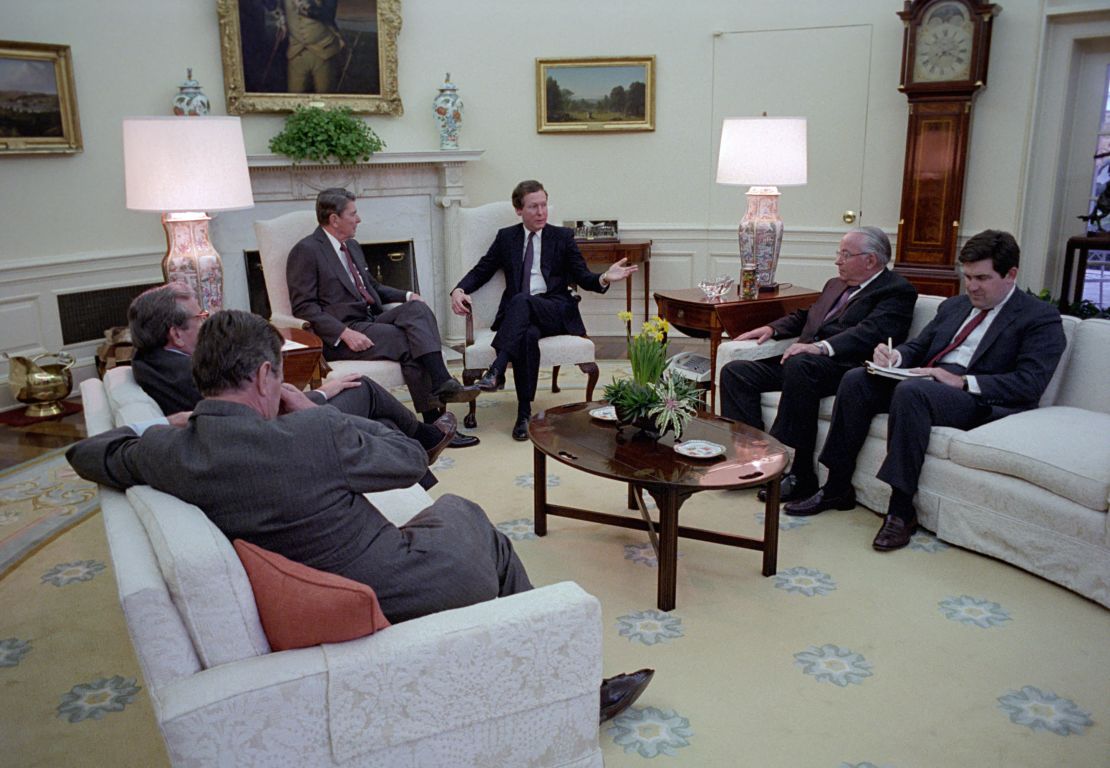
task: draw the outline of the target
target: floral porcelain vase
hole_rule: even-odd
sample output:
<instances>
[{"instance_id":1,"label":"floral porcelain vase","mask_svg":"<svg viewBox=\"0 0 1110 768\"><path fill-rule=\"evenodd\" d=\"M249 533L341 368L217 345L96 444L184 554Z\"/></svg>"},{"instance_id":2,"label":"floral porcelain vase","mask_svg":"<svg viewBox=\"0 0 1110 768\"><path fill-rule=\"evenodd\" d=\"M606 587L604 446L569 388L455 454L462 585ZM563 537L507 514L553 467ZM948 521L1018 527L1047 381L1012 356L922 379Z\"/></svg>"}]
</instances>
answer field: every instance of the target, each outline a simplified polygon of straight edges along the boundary
<instances>
[{"instance_id":1,"label":"floral porcelain vase","mask_svg":"<svg viewBox=\"0 0 1110 768\"><path fill-rule=\"evenodd\" d=\"M209 99L201 90L200 83L192 78L192 69L188 67L186 80L179 87L179 92L173 100L173 114L181 116L203 116L209 113Z\"/></svg>"},{"instance_id":2,"label":"floral porcelain vase","mask_svg":"<svg viewBox=\"0 0 1110 768\"><path fill-rule=\"evenodd\" d=\"M433 101L434 116L440 132L440 149L458 149L458 135L462 120L463 105L456 86L450 82L450 74L447 72L444 83Z\"/></svg>"}]
</instances>

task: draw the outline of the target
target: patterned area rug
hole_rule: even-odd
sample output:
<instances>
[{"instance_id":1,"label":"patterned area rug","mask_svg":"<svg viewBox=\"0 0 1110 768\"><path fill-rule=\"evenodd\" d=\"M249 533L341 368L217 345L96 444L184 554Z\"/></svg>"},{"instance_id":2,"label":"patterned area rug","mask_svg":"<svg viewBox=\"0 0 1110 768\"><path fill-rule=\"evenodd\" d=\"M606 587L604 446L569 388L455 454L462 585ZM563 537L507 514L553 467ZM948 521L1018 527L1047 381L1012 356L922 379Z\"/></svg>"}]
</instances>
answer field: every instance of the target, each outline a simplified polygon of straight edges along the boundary
<instances>
[{"instance_id":1,"label":"patterned area rug","mask_svg":"<svg viewBox=\"0 0 1110 768\"><path fill-rule=\"evenodd\" d=\"M0 578L29 555L97 510L98 502L95 485L80 480L65 460L63 448L35 459L0 472Z\"/></svg>"},{"instance_id":2,"label":"patterned area rug","mask_svg":"<svg viewBox=\"0 0 1110 768\"><path fill-rule=\"evenodd\" d=\"M446 451L433 468L440 481L431 494L457 493L478 501L513 542L536 585L573 579L601 600L603 613L604 675L654 666L656 678L636 706L600 730L607 768L638 766L869 768L1059 766L1105 768L1110 750L1110 610L1004 563L945 544L924 531L903 551L879 555L869 545L881 519L864 508L782 521L778 575L763 578L759 553L680 539L676 609L665 613L655 609L657 565L645 533L559 518L549 518L549 535L538 539L532 529L533 449L510 438L515 405L511 390L478 398L478 447ZM121 614L99 515L50 542L0 581L0 765L166 765L166 759ZM681 510L681 523L760 536L763 510L752 491L696 494ZM625 489L548 460L548 492L551 502L627 514ZM571 367L559 375L564 392L552 395L541 383L537 408L584 399L584 376ZM601 383L628 366L603 364Z\"/></svg>"}]
</instances>

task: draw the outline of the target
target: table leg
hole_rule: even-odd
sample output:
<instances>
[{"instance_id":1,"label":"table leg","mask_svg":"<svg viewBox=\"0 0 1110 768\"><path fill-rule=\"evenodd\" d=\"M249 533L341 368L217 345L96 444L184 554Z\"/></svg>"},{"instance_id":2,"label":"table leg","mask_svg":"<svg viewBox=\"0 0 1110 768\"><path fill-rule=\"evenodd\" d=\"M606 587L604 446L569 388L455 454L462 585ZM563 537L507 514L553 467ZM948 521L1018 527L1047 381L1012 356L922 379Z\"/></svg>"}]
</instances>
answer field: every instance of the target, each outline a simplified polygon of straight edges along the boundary
<instances>
[{"instance_id":1,"label":"table leg","mask_svg":"<svg viewBox=\"0 0 1110 768\"><path fill-rule=\"evenodd\" d=\"M661 493L653 495L659 507L659 550L658 561L659 567L657 593L657 605L660 611L674 610L676 603L678 519L678 511L679 503L676 491L670 487Z\"/></svg>"},{"instance_id":2,"label":"table leg","mask_svg":"<svg viewBox=\"0 0 1110 768\"><path fill-rule=\"evenodd\" d=\"M1076 248L1070 243L1069 243L1066 249L1063 270L1062 284L1059 298L1059 302L1061 306L1068 300L1072 279L1072 273Z\"/></svg>"},{"instance_id":3,"label":"table leg","mask_svg":"<svg viewBox=\"0 0 1110 768\"><path fill-rule=\"evenodd\" d=\"M547 510L546 471L546 455L537 448L534 448L534 531L537 536L545 536L547 532L546 514Z\"/></svg>"},{"instance_id":4,"label":"table leg","mask_svg":"<svg viewBox=\"0 0 1110 768\"><path fill-rule=\"evenodd\" d=\"M763 560L762 575L767 576L775 575L777 568L777 551L779 528L779 515L780 483L781 477L777 477L767 484L765 510Z\"/></svg>"},{"instance_id":5,"label":"table leg","mask_svg":"<svg viewBox=\"0 0 1110 768\"><path fill-rule=\"evenodd\" d=\"M717 352L722 336L722 332L720 328L715 328L710 330L710 370L711 376L709 382L709 393L710 397L709 410L711 415L716 413L715 401L716 393L716 386L715 375L717 359Z\"/></svg>"},{"instance_id":6,"label":"table leg","mask_svg":"<svg viewBox=\"0 0 1110 768\"><path fill-rule=\"evenodd\" d=\"M644 275L644 320L647 321L649 316L650 273L650 259L646 259L642 264Z\"/></svg>"},{"instance_id":7,"label":"table leg","mask_svg":"<svg viewBox=\"0 0 1110 768\"><path fill-rule=\"evenodd\" d=\"M625 279L626 295L626 310L631 316L632 300L632 279L630 275L629 277Z\"/></svg>"}]
</instances>

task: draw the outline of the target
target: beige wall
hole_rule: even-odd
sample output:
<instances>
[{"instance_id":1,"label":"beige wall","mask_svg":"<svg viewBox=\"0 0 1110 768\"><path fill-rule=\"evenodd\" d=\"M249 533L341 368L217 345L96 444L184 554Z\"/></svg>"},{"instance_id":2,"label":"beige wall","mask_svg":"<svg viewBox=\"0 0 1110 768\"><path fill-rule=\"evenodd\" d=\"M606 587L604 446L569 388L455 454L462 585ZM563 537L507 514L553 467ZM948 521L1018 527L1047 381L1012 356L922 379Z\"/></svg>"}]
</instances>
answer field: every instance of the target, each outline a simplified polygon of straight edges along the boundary
<instances>
[{"instance_id":1,"label":"beige wall","mask_svg":"<svg viewBox=\"0 0 1110 768\"><path fill-rule=\"evenodd\" d=\"M732 221L710 221L709 200L714 160L711 119L713 32L861 24L873 25L864 209L870 223L896 228L905 128L905 99L896 91L902 29L893 0L794 0L788 4L733 0L679 4L654 0L600 3L578 0L543 5L515 0L405 0L400 41L400 87L407 114L400 118L373 117L369 120L393 150L430 149L438 145L428 103L448 70L466 102L462 146L485 149L484 159L466 171L473 204L503 198L518 178L539 177L550 187L564 217L610 216L641 225L732 226ZM163 240L156 216L124 210L122 185L120 123L122 116L165 113L188 65L203 84L217 115L224 112L215 2L172 0L78 2L1 0L5 38L70 44L73 50L85 152L74 157L0 158L0 199L5 235L0 244L0 263L110 253L160 252ZM1033 0L1008 0L996 26L989 88L979 97L975 113L964 228L968 233L987 226L1015 228L1020 208L1022 170L1040 31L1041 4ZM658 63L657 129L654 133L599 136L554 136L535 133L534 59L538 56L580 56L654 53ZM265 153L268 139L281 127L281 117L249 116L244 121L249 153ZM843 228L839 221L807 221L805 211L790 211L791 228ZM738 88L759 70L735 74ZM835 186L838 180L811 178L810 184ZM775 66L790 68L788 50ZM829 52L829 67L836 67L835 51Z\"/></svg>"},{"instance_id":2,"label":"beige wall","mask_svg":"<svg viewBox=\"0 0 1110 768\"><path fill-rule=\"evenodd\" d=\"M771 63L754 62L742 72L714 72L714 33L802 30L821 47L828 69L846 71L844 55L819 30L831 27L867 29L867 54L852 77L864 78L866 146L861 198L866 222L896 232L905 141L906 100L897 90L901 50L900 0L792 0L775 4L750 0L607 0L566 0L543 4L527 0L401 0L404 22L399 41L399 81L405 116L368 118L393 151L436 150L439 141L429 105L448 70L466 102L461 145L485 152L463 172L471 206L505 198L519 178L540 177L550 189L559 219L616 217L626 235L653 238L652 289L687 287L707 275L735 271L741 189L715 187L714 95L765 78L772 65L788 83L812 80L786 49ZM97 0L0 0L4 39L69 44L73 52L84 152L71 157L0 157L0 349L15 352L68 349L78 356L82 376L91 373L95 343L63 345L55 295L157 280L165 244L157 215L125 210L122 173L121 119L133 115L166 114L189 66L211 99L213 114L225 114L215 0ZM1057 210L1055 179L1068 107L1073 52L1089 22L1110 23L1110 4L1103 0L1005 0L994 30L989 85L976 99L961 235L991 227L1013 230L1025 246L1020 283L1034 289L1057 285L1058 247L1073 219ZM657 56L656 131L598 136L538 135L535 130L535 58L646 54ZM785 189L782 203L787 229L779 278L817 286L833 273L833 250L844 228L837 206L814 212ZM623 290L587 297L581 307L594 334L619 333L615 312L623 307ZM265 154L282 116L244 116L248 153ZM843 179L830 178L813 159L806 195L840 195ZM809 116L839 94L822 93L821 97L790 112ZM722 194L736 195L735 212L721 202ZM642 281L634 283L635 306L642 306ZM0 409L11 402L3 387ZM0 383L8 365L0 360Z\"/></svg>"}]
</instances>

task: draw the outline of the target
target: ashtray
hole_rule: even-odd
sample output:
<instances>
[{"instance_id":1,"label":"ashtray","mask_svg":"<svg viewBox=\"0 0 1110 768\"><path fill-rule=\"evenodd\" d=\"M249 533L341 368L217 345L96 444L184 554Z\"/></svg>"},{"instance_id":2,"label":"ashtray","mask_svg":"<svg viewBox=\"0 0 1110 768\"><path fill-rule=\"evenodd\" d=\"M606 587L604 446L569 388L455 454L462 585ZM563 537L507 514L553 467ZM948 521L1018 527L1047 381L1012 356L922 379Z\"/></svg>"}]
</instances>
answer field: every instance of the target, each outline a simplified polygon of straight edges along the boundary
<instances>
[{"instance_id":1,"label":"ashtray","mask_svg":"<svg viewBox=\"0 0 1110 768\"><path fill-rule=\"evenodd\" d=\"M734 278L727 276L720 276L713 280L703 280L697 284L708 300L716 300L721 298L728 293L734 284Z\"/></svg>"}]
</instances>

